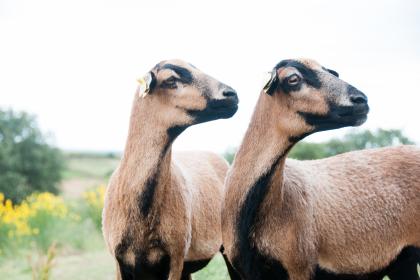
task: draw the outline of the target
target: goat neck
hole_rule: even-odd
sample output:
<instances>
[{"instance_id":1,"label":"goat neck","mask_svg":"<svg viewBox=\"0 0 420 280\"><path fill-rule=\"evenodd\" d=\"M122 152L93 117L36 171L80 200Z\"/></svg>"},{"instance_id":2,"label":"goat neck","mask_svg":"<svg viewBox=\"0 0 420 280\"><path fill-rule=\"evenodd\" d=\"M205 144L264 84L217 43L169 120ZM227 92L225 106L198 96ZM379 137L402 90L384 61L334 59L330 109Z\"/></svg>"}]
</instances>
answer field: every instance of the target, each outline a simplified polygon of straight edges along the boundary
<instances>
[{"instance_id":1,"label":"goat neck","mask_svg":"<svg viewBox=\"0 0 420 280\"><path fill-rule=\"evenodd\" d=\"M125 183L124 186L140 194L140 209L143 214L147 215L150 209L155 196L163 195L165 186L170 182L171 148L173 140L168 133L168 127L161 122L152 111L148 105L146 100L135 100L133 104L130 120L128 136L125 149L120 168L120 178L124 178Z\"/></svg>"},{"instance_id":2,"label":"goat neck","mask_svg":"<svg viewBox=\"0 0 420 280\"><path fill-rule=\"evenodd\" d=\"M227 184L234 192L238 194L235 199L245 196L248 192L257 182L263 178L269 183L274 181L279 185L278 192L281 193L281 187L283 183L283 169L286 157L288 152L294 144L288 127L288 119L287 112L281 110L281 106L273 106L274 99L263 92L260 97L251 121L250 126L239 149L234 162L231 173L228 177L229 182ZM278 123L277 119L284 119ZM236 201L242 201L242 198Z\"/></svg>"}]
</instances>

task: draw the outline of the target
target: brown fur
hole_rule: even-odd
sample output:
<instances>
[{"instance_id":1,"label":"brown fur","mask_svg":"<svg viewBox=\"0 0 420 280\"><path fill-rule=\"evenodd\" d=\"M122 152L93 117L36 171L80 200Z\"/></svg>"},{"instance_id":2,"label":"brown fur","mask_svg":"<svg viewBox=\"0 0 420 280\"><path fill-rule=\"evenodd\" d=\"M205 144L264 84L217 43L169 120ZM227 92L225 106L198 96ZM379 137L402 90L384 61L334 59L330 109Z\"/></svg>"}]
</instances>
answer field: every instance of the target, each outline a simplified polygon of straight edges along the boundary
<instances>
[{"instance_id":1,"label":"brown fur","mask_svg":"<svg viewBox=\"0 0 420 280\"><path fill-rule=\"evenodd\" d=\"M305 280L310 278L316 265L337 273L362 274L380 269L388 265L406 245L420 246L420 149L408 146L352 152L322 160L306 161L286 160L287 153L294 144L292 140L316 131L316 127L307 124L297 111L327 114L330 109L326 100L335 104L349 103L343 82L322 70L321 66L314 61L300 60L308 67L316 70L323 86L319 89L303 86L299 91L286 94L279 87L272 97L262 92L249 127L226 180L226 192L222 218L223 241L226 255L233 264L241 256L237 226L241 209L253 184L277 161L273 174L269 180L267 193L258 208L258 216L250 234L251 245L260 254L269 259L278 261L286 270L291 280ZM288 66L277 70L280 80L285 71L296 71ZM241 274L244 279L258 279L252 276ZM236 265L237 270L243 273L243 267Z\"/></svg>"},{"instance_id":2,"label":"brown fur","mask_svg":"<svg viewBox=\"0 0 420 280\"><path fill-rule=\"evenodd\" d=\"M187 110L204 110L208 106L206 99L224 99L221 91L229 88L199 71L187 63L180 61L166 61L156 66L152 71L157 77L157 87L143 99L136 94L133 104L128 138L121 164L113 174L107 190L103 215L103 232L109 251L117 259L117 279L132 279L145 278L156 279L163 278L146 270L157 266L157 273L162 273L162 269L169 269L168 275L162 277L174 280L189 278L189 272L183 273L183 262L209 260L218 252L222 243L220 218L224 180L228 166L226 161L219 156L208 152L185 152L172 154L171 149L172 139L167 129L179 126L186 127L196 123L193 116L189 115ZM194 81L191 85L179 84L176 89L161 88L160 84L171 75L177 75L172 71L160 67L168 63L186 68L194 75ZM148 180L158 168L156 178L157 182L148 214L143 216L139 199L147 190ZM158 265L169 258L169 267ZM211 95L205 97L202 90L204 86ZM213 119L220 118L214 114Z\"/></svg>"}]
</instances>

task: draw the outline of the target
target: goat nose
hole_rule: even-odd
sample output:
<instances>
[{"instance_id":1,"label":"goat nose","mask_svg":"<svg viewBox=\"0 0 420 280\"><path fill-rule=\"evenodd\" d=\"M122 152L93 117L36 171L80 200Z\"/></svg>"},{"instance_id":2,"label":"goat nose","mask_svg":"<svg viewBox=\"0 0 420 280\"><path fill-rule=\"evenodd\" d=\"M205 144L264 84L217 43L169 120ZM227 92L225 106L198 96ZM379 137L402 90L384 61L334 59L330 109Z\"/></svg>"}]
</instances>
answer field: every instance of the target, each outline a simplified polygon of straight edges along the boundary
<instances>
[{"instance_id":1,"label":"goat nose","mask_svg":"<svg viewBox=\"0 0 420 280\"><path fill-rule=\"evenodd\" d=\"M353 86L349 85L348 88L348 92L350 96L349 98L352 103L360 105L367 104L368 102L367 96Z\"/></svg>"},{"instance_id":2,"label":"goat nose","mask_svg":"<svg viewBox=\"0 0 420 280\"><path fill-rule=\"evenodd\" d=\"M358 93L358 94L351 95L350 98L351 102L355 104L367 104L368 101L366 96L362 93Z\"/></svg>"},{"instance_id":3,"label":"goat nose","mask_svg":"<svg viewBox=\"0 0 420 280\"><path fill-rule=\"evenodd\" d=\"M236 97L237 95L236 91L231 88L228 88L223 91L223 96L228 98L231 97Z\"/></svg>"}]
</instances>

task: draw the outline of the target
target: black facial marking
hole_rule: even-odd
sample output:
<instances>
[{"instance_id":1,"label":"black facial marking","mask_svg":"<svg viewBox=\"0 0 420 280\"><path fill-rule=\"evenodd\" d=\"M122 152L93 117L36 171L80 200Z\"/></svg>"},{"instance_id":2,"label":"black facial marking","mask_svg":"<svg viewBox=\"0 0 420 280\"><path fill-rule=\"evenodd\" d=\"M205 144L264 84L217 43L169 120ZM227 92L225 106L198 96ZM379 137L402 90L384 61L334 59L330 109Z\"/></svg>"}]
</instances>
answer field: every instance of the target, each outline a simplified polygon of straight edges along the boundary
<instances>
[{"instance_id":1,"label":"black facial marking","mask_svg":"<svg viewBox=\"0 0 420 280\"><path fill-rule=\"evenodd\" d=\"M321 88L321 82L316 71L308 67L302 63L294 60L283 60L275 66L276 71L277 70L283 67L293 67L297 69L301 74L305 83L310 86L317 89ZM296 91L300 90L302 83L300 83L296 86L290 86L285 79L279 83L279 87L286 93L288 93L292 91Z\"/></svg>"},{"instance_id":2,"label":"black facial marking","mask_svg":"<svg viewBox=\"0 0 420 280\"><path fill-rule=\"evenodd\" d=\"M169 77L169 78L162 81L160 85L161 88L168 89L176 89L177 87L177 81L179 81L180 80L175 77Z\"/></svg>"},{"instance_id":3,"label":"black facial marking","mask_svg":"<svg viewBox=\"0 0 420 280\"><path fill-rule=\"evenodd\" d=\"M188 126L172 126L167 131L168 138L166 143L164 147L159 156L159 160L157 165L147 180L145 185L144 190L140 195L139 200L139 204L141 213L144 217L148 216L154 200L154 195L158 181L158 174L160 173L161 165L162 160L166 154L169 148L172 144L176 137L180 135Z\"/></svg>"},{"instance_id":4,"label":"black facial marking","mask_svg":"<svg viewBox=\"0 0 420 280\"><path fill-rule=\"evenodd\" d=\"M318 132L322 131L335 129L347 126L351 126L345 124L338 119L338 117L331 116L316 114L308 112L304 112L298 111L297 113L304 119L307 124L312 126L314 127L313 129L310 133Z\"/></svg>"},{"instance_id":5,"label":"black facial marking","mask_svg":"<svg viewBox=\"0 0 420 280\"><path fill-rule=\"evenodd\" d=\"M223 99L211 99L205 95L204 97L206 100L206 107L202 110L185 110L189 115L194 118L194 124L206 122L218 119L226 119L231 117L235 114L238 109L238 100L237 96L229 98Z\"/></svg>"},{"instance_id":6,"label":"black facial marking","mask_svg":"<svg viewBox=\"0 0 420 280\"><path fill-rule=\"evenodd\" d=\"M366 120L369 109L368 105L352 106L341 106L337 105L332 102L328 102L328 112L324 114L318 114L310 112L304 112L300 111L296 112L305 120L305 122L309 125L313 126L313 130L310 133L340 128L350 126L355 126L360 125Z\"/></svg>"},{"instance_id":7,"label":"black facial marking","mask_svg":"<svg viewBox=\"0 0 420 280\"><path fill-rule=\"evenodd\" d=\"M339 73L331 69L327 69L328 72L337 77L339 77Z\"/></svg>"},{"instance_id":8,"label":"black facial marking","mask_svg":"<svg viewBox=\"0 0 420 280\"><path fill-rule=\"evenodd\" d=\"M181 82L184 84L191 84L193 81L193 77L191 72L187 69L183 67L176 65L170 64L166 64L162 66L161 69L169 69L174 71L180 77L179 80Z\"/></svg>"},{"instance_id":9,"label":"black facial marking","mask_svg":"<svg viewBox=\"0 0 420 280\"><path fill-rule=\"evenodd\" d=\"M276 158L269 169L263 174L262 174L250 189L246 196L245 200L240 211L237 224L238 240L237 246L239 251L233 262L234 266L245 279L288 279L288 274L280 262L266 257L261 254L255 246L252 236L256 229L259 209L261 204L266 196L268 191L269 183L281 159L286 155L293 145L292 143L287 149Z\"/></svg>"}]
</instances>

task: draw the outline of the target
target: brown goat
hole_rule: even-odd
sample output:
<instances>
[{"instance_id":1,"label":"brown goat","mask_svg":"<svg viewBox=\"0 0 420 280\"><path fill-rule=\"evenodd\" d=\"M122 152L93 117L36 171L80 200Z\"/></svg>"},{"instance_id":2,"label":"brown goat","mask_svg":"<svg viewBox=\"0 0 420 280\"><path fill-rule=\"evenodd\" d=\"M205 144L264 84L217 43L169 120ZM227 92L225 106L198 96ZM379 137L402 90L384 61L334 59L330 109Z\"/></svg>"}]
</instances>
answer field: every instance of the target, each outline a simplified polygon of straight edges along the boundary
<instances>
[{"instance_id":1,"label":"brown goat","mask_svg":"<svg viewBox=\"0 0 420 280\"><path fill-rule=\"evenodd\" d=\"M248 129L226 180L225 201L222 212L222 228L225 253L242 279L279 279L306 280L311 278L317 265L326 270L334 273L360 275L385 268L406 246L420 246L420 149L410 146L376 149L348 153L321 160L307 161L286 160L286 156L295 143L311 133L343 127L361 125L367 118L368 108L366 96L355 88L339 79L336 72L325 68L310 60L285 60L276 65L269 82L261 93Z\"/></svg>"},{"instance_id":2,"label":"brown goat","mask_svg":"<svg viewBox=\"0 0 420 280\"><path fill-rule=\"evenodd\" d=\"M238 99L235 91L231 88L203 73L188 63L177 60L160 62L141 80L133 102L128 137L123 157L119 166L112 176L107 190L103 215L103 232L109 250L116 260L117 266L117 279L169 279L173 280L190 279L190 274L204 267L219 250L222 244L220 215L223 199L223 185L228 166L227 162L216 154L205 152L193 152L175 153L172 158L172 143L177 136L190 125L233 116L237 110Z\"/></svg>"}]
</instances>

